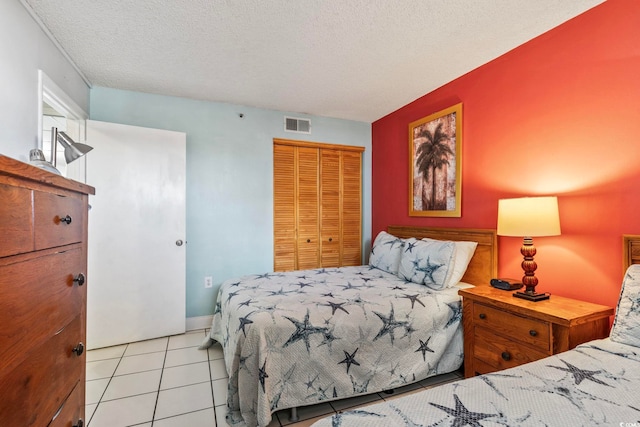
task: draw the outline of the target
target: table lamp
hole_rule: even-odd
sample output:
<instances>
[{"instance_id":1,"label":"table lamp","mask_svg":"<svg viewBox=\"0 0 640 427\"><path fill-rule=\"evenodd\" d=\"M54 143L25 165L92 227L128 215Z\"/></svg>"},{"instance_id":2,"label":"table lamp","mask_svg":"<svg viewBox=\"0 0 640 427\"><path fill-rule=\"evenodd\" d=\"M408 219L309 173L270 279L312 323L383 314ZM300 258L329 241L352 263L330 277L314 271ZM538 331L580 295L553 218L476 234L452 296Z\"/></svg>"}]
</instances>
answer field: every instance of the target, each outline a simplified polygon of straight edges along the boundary
<instances>
[{"instance_id":1,"label":"table lamp","mask_svg":"<svg viewBox=\"0 0 640 427\"><path fill-rule=\"evenodd\" d=\"M538 280L535 276L535 271L537 267L534 257L536 250L533 244L533 237L561 235L557 197L523 197L525 198L499 199L498 210L497 234L501 236L515 236L524 238L521 254L525 257L521 265L524 272L523 284L526 288L524 292L516 292L513 296L532 301L540 301L550 298L549 293L536 293L535 290Z\"/></svg>"}]
</instances>

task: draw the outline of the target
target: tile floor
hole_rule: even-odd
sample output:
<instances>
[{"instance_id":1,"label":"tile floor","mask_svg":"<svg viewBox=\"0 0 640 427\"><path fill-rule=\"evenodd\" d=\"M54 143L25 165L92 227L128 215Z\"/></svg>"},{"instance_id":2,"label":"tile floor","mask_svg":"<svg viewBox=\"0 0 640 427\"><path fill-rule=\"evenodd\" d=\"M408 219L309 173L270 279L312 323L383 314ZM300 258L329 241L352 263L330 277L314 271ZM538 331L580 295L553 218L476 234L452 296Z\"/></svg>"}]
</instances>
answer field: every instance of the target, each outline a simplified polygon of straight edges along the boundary
<instances>
[{"instance_id":1,"label":"tile floor","mask_svg":"<svg viewBox=\"0 0 640 427\"><path fill-rule=\"evenodd\" d=\"M204 329L183 334L88 351L87 356L86 415L89 427L125 427L129 426L152 427L225 427L226 397L227 376L221 347L217 345L207 351L197 350L206 333ZM462 378L460 371L428 379L396 390L393 394L377 393L365 396L298 408L299 422L293 423L289 420L290 410L280 411L274 415L270 427L288 426L293 427L308 426L320 418L338 411L384 400Z\"/></svg>"}]
</instances>

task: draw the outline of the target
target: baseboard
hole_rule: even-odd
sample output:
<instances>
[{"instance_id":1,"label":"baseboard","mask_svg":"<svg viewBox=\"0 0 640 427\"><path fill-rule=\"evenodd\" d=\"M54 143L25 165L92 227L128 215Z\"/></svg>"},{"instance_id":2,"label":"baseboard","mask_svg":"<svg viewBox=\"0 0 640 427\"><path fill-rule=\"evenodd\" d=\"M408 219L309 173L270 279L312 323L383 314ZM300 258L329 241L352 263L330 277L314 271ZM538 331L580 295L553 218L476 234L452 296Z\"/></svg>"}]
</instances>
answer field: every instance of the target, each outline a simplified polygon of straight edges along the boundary
<instances>
[{"instance_id":1,"label":"baseboard","mask_svg":"<svg viewBox=\"0 0 640 427\"><path fill-rule=\"evenodd\" d=\"M190 317L186 318L186 331L190 331L194 330L210 328L212 323L213 315L207 315L209 316L204 316Z\"/></svg>"}]
</instances>

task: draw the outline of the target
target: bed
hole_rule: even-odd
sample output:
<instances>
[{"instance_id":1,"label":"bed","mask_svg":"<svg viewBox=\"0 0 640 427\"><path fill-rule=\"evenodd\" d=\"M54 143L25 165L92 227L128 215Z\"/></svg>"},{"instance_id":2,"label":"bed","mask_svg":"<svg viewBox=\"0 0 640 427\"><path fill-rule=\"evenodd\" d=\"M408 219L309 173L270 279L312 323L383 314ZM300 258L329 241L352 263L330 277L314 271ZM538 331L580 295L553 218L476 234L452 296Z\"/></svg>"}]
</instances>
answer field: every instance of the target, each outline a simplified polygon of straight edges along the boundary
<instances>
[{"instance_id":1,"label":"bed","mask_svg":"<svg viewBox=\"0 0 640 427\"><path fill-rule=\"evenodd\" d=\"M611 334L608 338L588 342L568 351L513 368L451 383L385 402L339 413L314 423L312 427L343 426L409 426L464 425L481 426L504 425L533 426L604 425L627 426L638 425L640 418L640 263L640 236L624 236L626 268Z\"/></svg>"},{"instance_id":2,"label":"bed","mask_svg":"<svg viewBox=\"0 0 640 427\"><path fill-rule=\"evenodd\" d=\"M375 238L369 265L252 275L226 281L219 290L211 331L201 349L218 341L223 348L228 376L227 423L240 426L267 426L275 411L387 390L458 369L463 361L460 286L487 285L497 270L497 242L495 230L461 229L444 229L392 226Z\"/></svg>"}]
</instances>

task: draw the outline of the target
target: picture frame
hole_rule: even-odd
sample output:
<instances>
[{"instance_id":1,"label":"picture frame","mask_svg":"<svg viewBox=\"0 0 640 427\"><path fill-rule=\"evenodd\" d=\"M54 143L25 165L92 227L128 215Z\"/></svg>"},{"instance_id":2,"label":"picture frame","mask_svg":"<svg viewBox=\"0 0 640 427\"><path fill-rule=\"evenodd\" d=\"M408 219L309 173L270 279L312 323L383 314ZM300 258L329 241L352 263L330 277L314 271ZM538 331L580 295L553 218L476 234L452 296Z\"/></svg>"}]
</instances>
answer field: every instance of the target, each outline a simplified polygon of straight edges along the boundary
<instances>
[{"instance_id":1,"label":"picture frame","mask_svg":"<svg viewBox=\"0 0 640 427\"><path fill-rule=\"evenodd\" d=\"M409 216L438 217L461 217L462 141L462 102L453 106L432 114L409 124Z\"/></svg>"}]
</instances>

